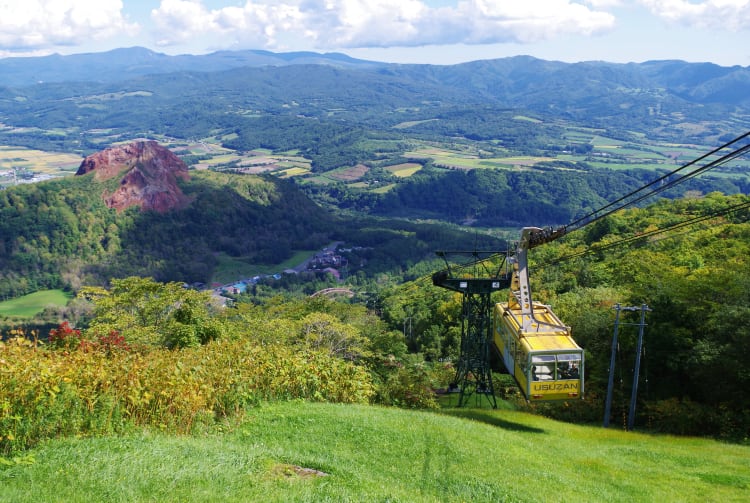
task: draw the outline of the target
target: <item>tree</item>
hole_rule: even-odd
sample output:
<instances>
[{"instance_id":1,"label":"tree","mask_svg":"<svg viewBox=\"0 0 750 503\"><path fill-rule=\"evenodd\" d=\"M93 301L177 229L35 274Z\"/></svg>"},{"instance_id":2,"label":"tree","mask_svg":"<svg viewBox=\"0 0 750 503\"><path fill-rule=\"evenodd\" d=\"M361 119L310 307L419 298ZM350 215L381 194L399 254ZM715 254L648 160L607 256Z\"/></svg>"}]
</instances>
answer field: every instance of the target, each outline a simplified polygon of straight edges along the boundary
<instances>
[{"instance_id":1,"label":"tree","mask_svg":"<svg viewBox=\"0 0 750 503\"><path fill-rule=\"evenodd\" d=\"M323 312L315 312L307 315L301 321L301 334L304 345L314 349L320 349L328 351L331 355L350 360L356 360L370 355L369 348L370 343L355 327L350 324L343 323L334 316Z\"/></svg>"},{"instance_id":2,"label":"tree","mask_svg":"<svg viewBox=\"0 0 750 503\"><path fill-rule=\"evenodd\" d=\"M91 301L94 306L93 313L94 317L87 330L96 334L107 334L114 330L121 334L129 343L162 346L170 348L194 346L207 342L220 336L223 330L222 322L214 315L209 292L200 292L184 288L179 282L159 283L150 278L129 277L122 279L113 279L110 290L96 287L85 287L79 293L79 297Z\"/></svg>"}]
</instances>

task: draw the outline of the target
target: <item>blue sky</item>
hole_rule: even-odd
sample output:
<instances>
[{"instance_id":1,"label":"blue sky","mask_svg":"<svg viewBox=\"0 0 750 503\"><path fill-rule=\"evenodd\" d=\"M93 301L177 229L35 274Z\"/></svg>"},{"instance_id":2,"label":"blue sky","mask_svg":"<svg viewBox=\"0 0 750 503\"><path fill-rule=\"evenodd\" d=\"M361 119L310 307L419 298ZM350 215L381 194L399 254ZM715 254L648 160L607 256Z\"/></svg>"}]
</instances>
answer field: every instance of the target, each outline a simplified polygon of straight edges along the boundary
<instances>
[{"instance_id":1,"label":"blue sky","mask_svg":"<svg viewBox=\"0 0 750 503\"><path fill-rule=\"evenodd\" d=\"M750 0L279 0L0 0L0 57L98 52L120 47L140 46L168 54L201 54L218 50L263 49L279 52L292 51L343 52L354 57L390 62L444 64L521 55L568 62L597 60L623 63L662 59L678 59L693 62L711 62L726 66L750 66Z\"/></svg>"}]
</instances>

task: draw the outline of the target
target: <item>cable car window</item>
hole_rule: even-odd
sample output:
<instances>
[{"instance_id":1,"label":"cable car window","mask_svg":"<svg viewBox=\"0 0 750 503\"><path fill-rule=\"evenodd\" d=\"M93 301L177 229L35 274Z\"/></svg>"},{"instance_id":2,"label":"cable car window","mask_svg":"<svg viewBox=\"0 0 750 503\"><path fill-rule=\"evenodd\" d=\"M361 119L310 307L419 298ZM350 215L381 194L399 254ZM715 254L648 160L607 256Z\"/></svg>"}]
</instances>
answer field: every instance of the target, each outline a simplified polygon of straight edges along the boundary
<instances>
[{"instance_id":1,"label":"cable car window","mask_svg":"<svg viewBox=\"0 0 750 503\"><path fill-rule=\"evenodd\" d=\"M581 360L581 355L577 353L575 354L562 354L557 356L558 364L559 379L578 379L580 375L579 371Z\"/></svg>"},{"instance_id":2,"label":"cable car window","mask_svg":"<svg viewBox=\"0 0 750 503\"><path fill-rule=\"evenodd\" d=\"M541 381L548 380L555 380L555 369L556 363L554 355L536 355L531 357L532 369L532 379Z\"/></svg>"}]
</instances>

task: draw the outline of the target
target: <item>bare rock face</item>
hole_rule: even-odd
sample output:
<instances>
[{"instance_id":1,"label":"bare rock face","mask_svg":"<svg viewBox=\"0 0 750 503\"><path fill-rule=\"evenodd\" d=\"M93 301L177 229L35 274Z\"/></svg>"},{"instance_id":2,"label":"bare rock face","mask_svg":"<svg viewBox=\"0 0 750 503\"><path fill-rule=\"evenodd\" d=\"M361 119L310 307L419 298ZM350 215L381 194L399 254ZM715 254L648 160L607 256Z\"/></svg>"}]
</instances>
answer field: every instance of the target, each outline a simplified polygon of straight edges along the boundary
<instances>
[{"instance_id":1,"label":"bare rock face","mask_svg":"<svg viewBox=\"0 0 750 503\"><path fill-rule=\"evenodd\" d=\"M86 157L81 164L76 175L84 175L93 171L97 180L105 180L115 177L121 177L119 188L110 194L104 193L103 198L108 207L116 209L120 211L136 205L143 210L153 210L159 212L164 212L183 207L189 203L189 198L182 192L177 183L178 179L189 180L188 168L186 164L168 149L153 141L138 141L125 145L112 147Z\"/></svg>"}]
</instances>

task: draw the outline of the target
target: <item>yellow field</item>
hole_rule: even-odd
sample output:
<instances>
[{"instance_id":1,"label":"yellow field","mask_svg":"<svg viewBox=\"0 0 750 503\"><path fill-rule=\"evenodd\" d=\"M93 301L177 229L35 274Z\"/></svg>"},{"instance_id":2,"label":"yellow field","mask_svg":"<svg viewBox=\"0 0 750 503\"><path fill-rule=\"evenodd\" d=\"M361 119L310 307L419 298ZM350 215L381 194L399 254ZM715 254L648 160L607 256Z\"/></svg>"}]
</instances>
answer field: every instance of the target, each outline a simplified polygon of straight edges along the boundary
<instances>
[{"instance_id":1,"label":"yellow field","mask_svg":"<svg viewBox=\"0 0 750 503\"><path fill-rule=\"evenodd\" d=\"M298 167L291 167L293 168L286 169L280 172L281 176L285 178L290 177L297 176L309 173L309 169Z\"/></svg>"},{"instance_id":2,"label":"yellow field","mask_svg":"<svg viewBox=\"0 0 750 503\"><path fill-rule=\"evenodd\" d=\"M386 170L390 172L397 177L402 178L406 178L411 176L418 171L422 169L422 165L417 163L401 163L403 164L394 165L386 167Z\"/></svg>"},{"instance_id":3,"label":"yellow field","mask_svg":"<svg viewBox=\"0 0 750 503\"><path fill-rule=\"evenodd\" d=\"M386 193L395 188L397 184L390 184L377 188L372 191L375 193L380 193L378 194Z\"/></svg>"},{"instance_id":4,"label":"yellow field","mask_svg":"<svg viewBox=\"0 0 750 503\"><path fill-rule=\"evenodd\" d=\"M3 181L12 180L14 168L30 171L50 177L65 176L74 173L80 165L82 158L74 154L47 152L12 146L0 146L0 177Z\"/></svg>"},{"instance_id":5,"label":"yellow field","mask_svg":"<svg viewBox=\"0 0 750 503\"><path fill-rule=\"evenodd\" d=\"M427 147L405 153L408 156L424 159L431 159L436 166L451 169L460 169L467 170L489 168L525 168L530 167L540 162L554 160L553 158L545 157L514 156L504 157L496 157L490 158L480 157L477 153L471 152L451 150L441 148Z\"/></svg>"}]
</instances>

